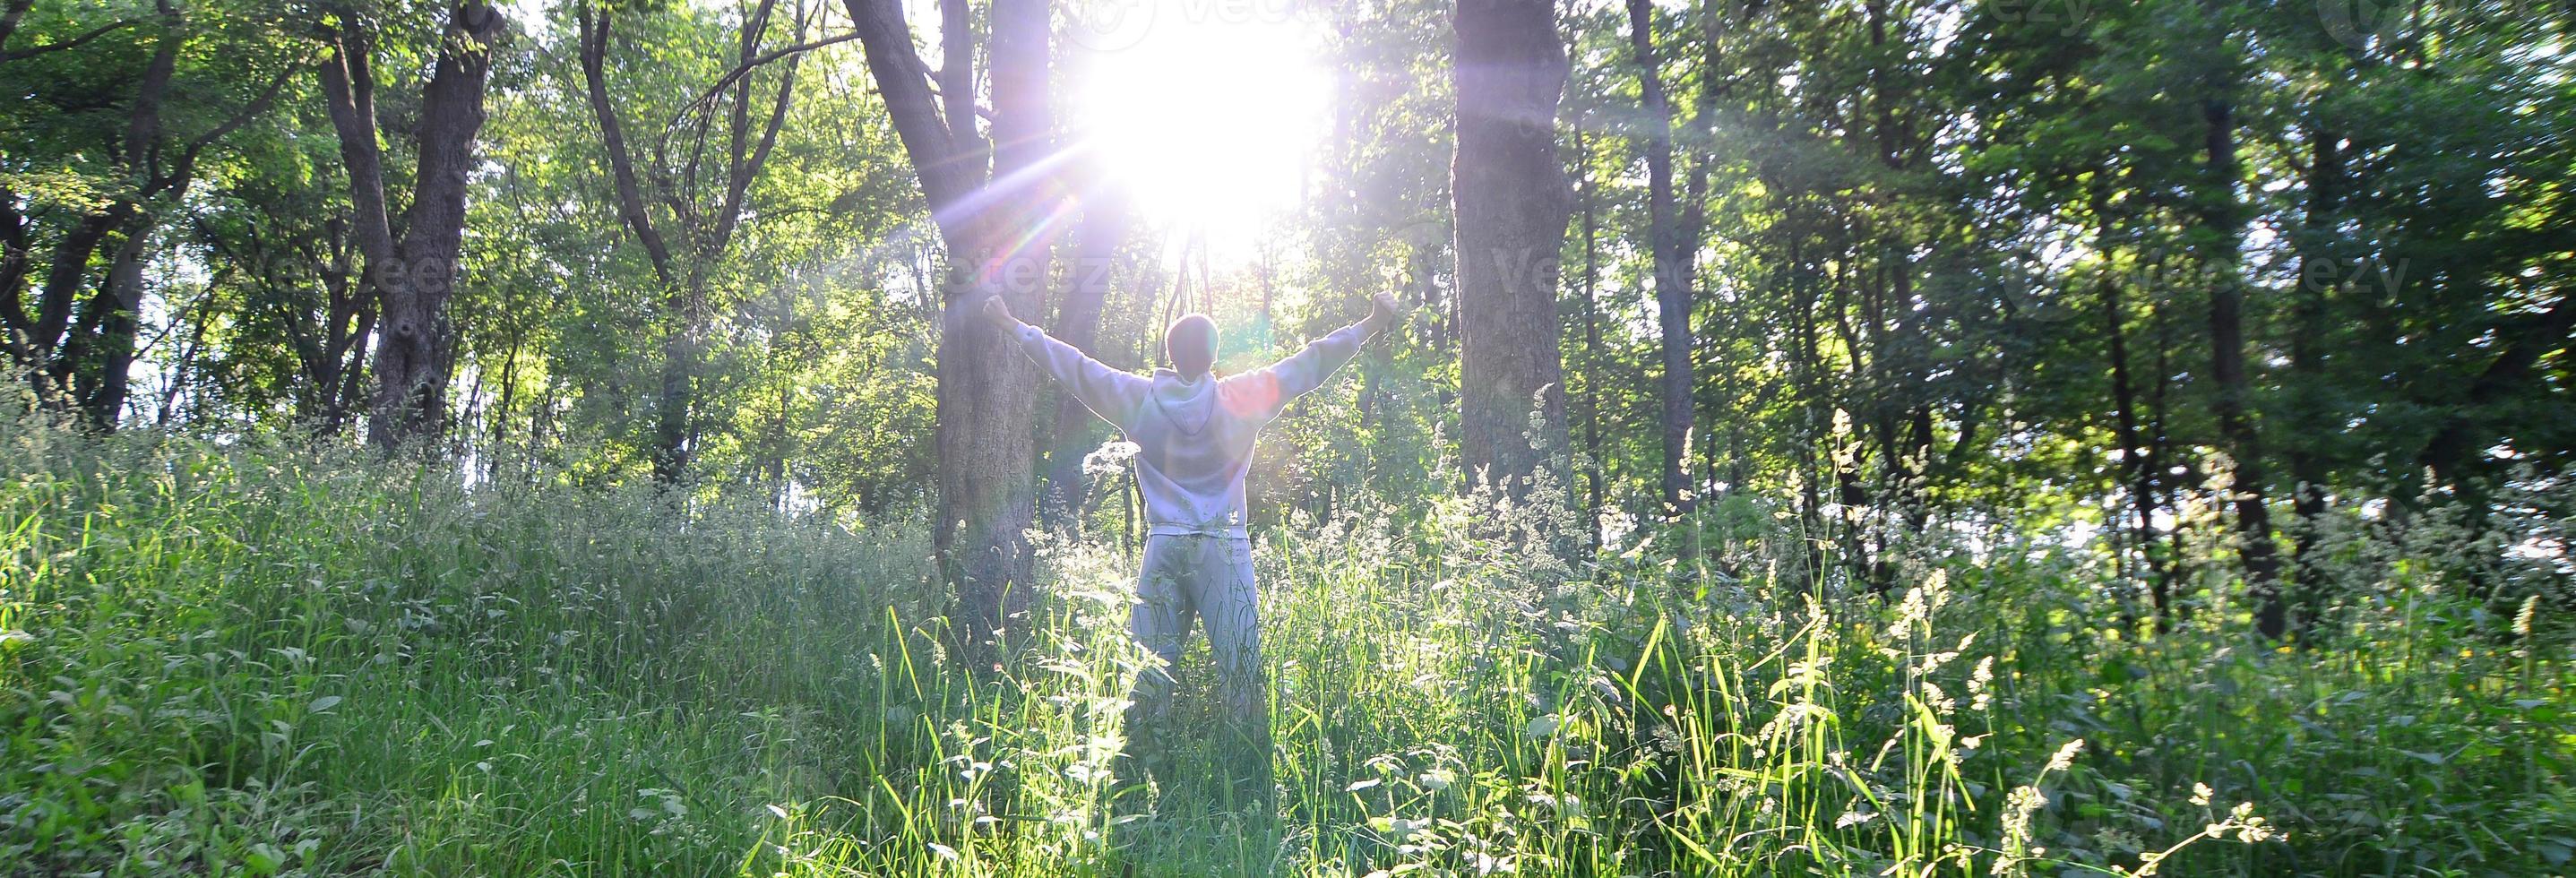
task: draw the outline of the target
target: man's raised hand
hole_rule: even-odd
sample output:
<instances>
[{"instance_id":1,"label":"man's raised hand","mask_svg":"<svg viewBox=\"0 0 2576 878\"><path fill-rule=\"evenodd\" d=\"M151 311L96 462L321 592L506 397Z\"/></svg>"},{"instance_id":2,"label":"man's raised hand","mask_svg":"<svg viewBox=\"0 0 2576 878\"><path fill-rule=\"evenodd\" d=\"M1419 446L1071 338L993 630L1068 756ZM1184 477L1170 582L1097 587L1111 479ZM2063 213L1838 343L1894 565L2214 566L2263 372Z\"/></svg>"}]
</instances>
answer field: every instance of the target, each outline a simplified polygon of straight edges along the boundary
<instances>
[{"instance_id":1,"label":"man's raised hand","mask_svg":"<svg viewBox=\"0 0 2576 878\"><path fill-rule=\"evenodd\" d=\"M1007 305L999 294L994 294L986 298L981 310L983 316L989 323L998 328L1008 328L1016 322Z\"/></svg>"},{"instance_id":2,"label":"man's raised hand","mask_svg":"<svg viewBox=\"0 0 2576 878\"><path fill-rule=\"evenodd\" d=\"M1388 291L1380 291L1371 297L1372 309L1369 319L1377 324L1378 328L1383 329L1393 324L1400 315L1393 293Z\"/></svg>"}]
</instances>

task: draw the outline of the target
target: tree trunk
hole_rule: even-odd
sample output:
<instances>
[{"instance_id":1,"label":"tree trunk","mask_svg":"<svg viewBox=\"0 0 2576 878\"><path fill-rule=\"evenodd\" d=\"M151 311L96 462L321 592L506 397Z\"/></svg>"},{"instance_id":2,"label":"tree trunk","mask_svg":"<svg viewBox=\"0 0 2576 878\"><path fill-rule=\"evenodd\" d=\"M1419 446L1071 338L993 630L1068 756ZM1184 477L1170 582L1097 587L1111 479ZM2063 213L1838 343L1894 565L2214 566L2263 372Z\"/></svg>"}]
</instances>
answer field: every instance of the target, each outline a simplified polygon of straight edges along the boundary
<instances>
[{"instance_id":1,"label":"tree trunk","mask_svg":"<svg viewBox=\"0 0 2576 878\"><path fill-rule=\"evenodd\" d=\"M13 188L0 181L0 352L5 352L13 364L24 364L29 361L21 343L22 335L31 329L24 310L23 285L34 264L28 238L32 223L17 208L20 196Z\"/></svg>"},{"instance_id":2,"label":"tree trunk","mask_svg":"<svg viewBox=\"0 0 2576 878\"><path fill-rule=\"evenodd\" d=\"M179 8L165 0L154 7L163 27L139 80L120 140L108 145L135 189L102 209L81 215L58 242L32 318L13 303L8 319L23 326L12 346L20 352L19 363L41 404L80 412L96 427L113 426L98 421L76 385L98 385L94 334L108 324L115 307L105 282L91 295L76 327L72 318L84 291L90 291L91 261L110 235L122 228L150 223L142 217L155 185L152 162L162 130L161 108L167 96L185 38L185 23ZM115 273L116 260L111 258L110 273Z\"/></svg>"},{"instance_id":3,"label":"tree trunk","mask_svg":"<svg viewBox=\"0 0 2576 878\"><path fill-rule=\"evenodd\" d=\"M948 254L937 357L935 550L944 576L957 590L957 614L949 635L970 667L988 667L1010 640L1008 627L1027 605L1031 558L1025 531L1033 519L1031 429L1038 384L1035 368L1004 334L972 316L986 295L999 295L1017 313L1036 314L1053 244L1046 223L1061 193L1044 173L1026 172L1052 151L1048 113L1048 8L1042 0L995 0L991 12L992 163L987 166L971 105L950 88L951 114L943 118L898 0L845 0L881 98L914 170ZM947 82L970 82L964 38L946 40ZM964 2L945 3L944 33L957 36L970 27ZM1002 186L984 192L988 174Z\"/></svg>"},{"instance_id":4,"label":"tree trunk","mask_svg":"<svg viewBox=\"0 0 2576 878\"><path fill-rule=\"evenodd\" d=\"M12 278L6 318L13 352L43 403L77 412L96 430L114 430L126 399L136 347L144 267L148 262L156 205L182 200L193 179L195 163L203 150L264 112L284 82L283 75L229 118L185 142L169 140L161 109L172 90L177 61L191 32L179 5L165 0L154 5L162 30L140 78L120 139L110 151L131 186L103 209L81 215L59 242L34 316L23 313ZM93 288L89 266L100 247L113 236L120 242ZM42 52L66 48L123 25L113 25L73 40L47 45ZM25 273L26 254L18 253L6 271L14 276Z\"/></svg>"},{"instance_id":5,"label":"tree trunk","mask_svg":"<svg viewBox=\"0 0 2576 878\"><path fill-rule=\"evenodd\" d=\"M2232 99L2219 93L2203 101L2207 176L2201 194L2203 237L2209 249L2203 260L2210 288L2209 336L2212 349L2213 410L2220 438L2234 463L2231 493L2249 599L2254 602L2258 632L2277 639L2286 633L2286 609L2280 590L2278 557L2270 526L2259 437L2248 411L2250 391L2243 324L2243 284L2240 272L2243 216L2236 192L2239 174Z\"/></svg>"},{"instance_id":6,"label":"tree trunk","mask_svg":"<svg viewBox=\"0 0 2576 878\"><path fill-rule=\"evenodd\" d=\"M2140 580L2145 584L2157 630L2164 631L2169 617L2169 583L2157 573L2153 518L2156 500L2156 467L2154 457L2141 434L2127 348L2126 313L2120 282L2106 273L2101 288L2116 420L2115 434L2122 450L2121 468L2127 483L2130 502L2134 509L2133 542L2139 555Z\"/></svg>"},{"instance_id":7,"label":"tree trunk","mask_svg":"<svg viewBox=\"0 0 2576 878\"><path fill-rule=\"evenodd\" d=\"M726 100L722 185L708 205L694 189L715 114L712 106L690 105L665 126L649 154L657 158L670 154L669 144L675 136L692 144L686 169L675 174L661 168L641 176L607 84L607 60L615 9L580 4L575 12L587 102L597 123L611 169L619 219L641 244L663 290L661 362L649 453L655 481L669 486L686 478L698 437L694 402L712 310L710 283L742 218L749 190L771 154L792 102L797 71L804 51L844 39L793 44L769 53L760 51L775 13L775 0L762 0L736 29L736 67L701 95L700 101ZM787 60L763 123L755 125L752 70L781 56ZM671 205L681 250L674 251L648 205L648 198ZM639 179L647 178L657 187L648 195Z\"/></svg>"},{"instance_id":8,"label":"tree trunk","mask_svg":"<svg viewBox=\"0 0 2576 878\"><path fill-rule=\"evenodd\" d=\"M2172 351L2177 346L2160 301L2150 298L2146 315L2147 345L2153 352L2153 371L2146 399L2148 458L2156 468L2149 507L2173 513L2174 523L2166 531L2159 575L2172 597L2172 588L2187 581L2183 574L2186 555L2188 524L2178 515L2183 485L2194 484L2194 475L2174 471L2180 462L2169 426L2169 395L2175 384ZM2174 616L2187 615L2188 605L2168 604Z\"/></svg>"},{"instance_id":9,"label":"tree trunk","mask_svg":"<svg viewBox=\"0 0 2576 878\"><path fill-rule=\"evenodd\" d=\"M32 8L33 0L8 0L0 5L0 60L8 57L6 49L7 43L16 30L25 13Z\"/></svg>"},{"instance_id":10,"label":"tree trunk","mask_svg":"<svg viewBox=\"0 0 2576 878\"><path fill-rule=\"evenodd\" d=\"M71 401L94 428L114 430L128 396L131 367L138 354L139 312L150 243L156 231L154 205L182 203L193 182L196 163L203 150L266 111L292 71L280 74L264 91L219 124L193 138L175 143L163 140L156 95L139 101L127 133L126 166L139 179L136 191L107 214L121 227L122 239L67 348L65 381L72 389ZM173 5L160 7L173 26L163 39L163 53L176 48L180 21ZM175 146L175 156L164 146Z\"/></svg>"},{"instance_id":11,"label":"tree trunk","mask_svg":"<svg viewBox=\"0 0 2576 878\"><path fill-rule=\"evenodd\" d=\"M446 308L455 280L465 214L468 174L474 163L474 144L486 117L483 105L493 40L501 33L500 11L487 3L464 0L451 7L434 70L422 93L417 137L418 155L412 197L391 252L368 252L368 273L375 279L381 300L381 331L373 363L377 384L371 408L370 439L381 448L390 449L431 440L444 428L447 382L452 372L455 343ZM344 158L352 153L351 134L366 137L360 152L372 153L376 120L370 115L357 118L358 126L341 126ZM364 239L380 247L385 243L371 228ZM353 201L361 198L358 175L352 173ZM383 204L380 175L372 203ZM352 105L372 109L370 94Z\"/></svg>"},{"instance_id":12,"label":"tree trunk","mask_svg":"<svg viewBox=\"0 0 2576 878\"><path fill-rule=\"evenodd\" d=\"M1075 263L1068 270L1067 294L1057 311L1049 334L1096 358L1098 327L1105 300L1129 227L1129 209L1123 191L1097 178L1084 185L1083 221L1077 232ZM1044 487L1041 492L1041 522L1050 529L1079 530L1078 506L1086 493L1082 465L1096 431L1093 415L1069 393L1058 392L1053 414L1052 441Z\"/></svg>"},{"instance_id":13,"label":"tree trunk","mask_svg":"<svg viewBox=\"0 0 2576 878\"><path fill-rule=\"evenodd\" d=\"M1662 501L1668 521L1686 522L1695 502L1689 486L1689 447L1694 431L1691 316L1693 244L1678 225L1674 187L1672 112L1654 50L1650 0L1627 0L1626 5L1648 136L1643 149L1648 170L1650 241L1653 283L1658 307L1662 361ZM1697 540L1687 530L1681 543L1686 562L1697 555Z\"/></svg>"},{"instance_id":14,"label":"tree trunk","mask_svg":"<svg viewBox=\"0 0 2576 878\"><path fill-rule=\"evenodd\" d=\"M105 211L82 215L56 244L47 276L39 291L35 314L20 318L26 329L14 334L24 338L12 344L20 351L19 364L38 401L50 407L67 408L74 402L68 382L87 340L73 329L73 316L87 282L91 260L114 227L127 221L130 204L120 204Z\"/></svg>"},{"instance_id":15,"label":"tree trunk","mask_svg":"<svg viewBox=\"0 0 2576 878\"><path fill-rule=\"evenodd\" d=\"M2323 363L2327 313L2333 278L2340 277L2331 240L2342 193L2343 161L2339 132L2312 125L2304 225L2296 245L2299 264L2293 334L2290 346L2291 390L2300 398L2298 435L2286 454L2294 488L2293 510L2296 517L2290 561L2291 587L2301 603L2313 607L2321 595L2323 581L2312 556L2327 505L2325 463L2317 445L2337 430L2322 409L2321 396L2326 393ZM2302 630L2316 618L2312 609L2301 614Z\"/></svg>"},{"instance_id":16,"label":"tree trunk","mask_svg":"<svg viewBox=\"0 0 2576 878\"><path fill-rule=\"evenodd\" d=\"M1471 485L1480 478L1513 497L1526 493L1532 475L1555 458L1565 441L1563 390L1555 304L1559 254L1571 200L1556 153L1555 117L1569 65L1547 0L1460 0L1453 10L1456 137L1451 173L1461 342L1462 458ZM1533 407L1546 424L1534 444L1527 436Z\"/></svg>"},{"instance_id":17,"label":"tree trunk","mask_svg":"<svg viewBox=\"0 0 2576 878\"><path fill-rule=\"evenodd\" d=\"M1597 186L1590 171L1590 155L1580 121L1573 135L1581 174L1578 183L1583 260L1577 293L1581 302L1584 337L1582 368L1585 383L1583 397L1585 465L1587 546L1597 552L1602 544L1601 522L1605 499L1605 462L1601 456L1601 412L1599 388L1603 378L1597 292L1598 256Z\"/></svg>"},{"instance_id":18,"label":"tree trunk","mask_svg":"<svg viewBox=\"0 0 2576 878\"><path fill-rule=\"evenodd\" d=\"M93 307L99 311L95 329L86 335L86 355L74 371L74 400L85 421L101 431L114 431L127 398L131 369L136 356L144 269L153 225L147 213L128 223L124 239L111 259L106 278L95 295Z\"/></svg>"}]
</instances>

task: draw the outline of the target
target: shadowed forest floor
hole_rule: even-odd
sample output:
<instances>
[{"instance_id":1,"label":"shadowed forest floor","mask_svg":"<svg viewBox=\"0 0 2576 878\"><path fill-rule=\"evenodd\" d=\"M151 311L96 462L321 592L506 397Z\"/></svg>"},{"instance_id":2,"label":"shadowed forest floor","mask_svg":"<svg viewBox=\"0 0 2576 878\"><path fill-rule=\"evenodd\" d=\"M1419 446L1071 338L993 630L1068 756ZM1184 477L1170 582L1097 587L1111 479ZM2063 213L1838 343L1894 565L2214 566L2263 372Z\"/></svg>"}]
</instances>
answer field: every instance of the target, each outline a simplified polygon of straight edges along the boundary
<instances>
[{"instance_id":1,"label":"shadowed forest floor","mask_svg":"<svg viewBox=\"0 0 2576 878\"><path fill-rule=\"evenodd\" d=\"M2394 553L2315 649L2277 649L2240 637L2242 609L2212 602L2165 636L2099 611L2101 582L2083 551L2045 542L1913 549L1900 592L1881 599L1796 583L1795 542L1749 508L1711 540L1722 570L1698 576L1665 564L1652 546L1562 570L1539 553L1470 534L1464 507L1442 500L1421 520L1354 518L1273 528L1259 547L1282 793L1275 813L1245 812L1184 787L1150 820L1113 825L1106 802L1122 697L1138 655L1122 635L1130 560L1114 541L1048 547L1045 594L1023 659L978 679L941 654L926 538L913 523L824 524L714 505L678 516L648 492L596 492L521 473L462 490L451 475L276 448L129 436L96 443L29 428L0 449L0 872L141 874L1352 875L2101 874L2158 867L2165 875L2534 875L2564 872L2576 847L2565 633L2448 593L2432 565ZM1203 642L1183 667L1185 724L1212 720Z\"/></svg>"}]
</instances>

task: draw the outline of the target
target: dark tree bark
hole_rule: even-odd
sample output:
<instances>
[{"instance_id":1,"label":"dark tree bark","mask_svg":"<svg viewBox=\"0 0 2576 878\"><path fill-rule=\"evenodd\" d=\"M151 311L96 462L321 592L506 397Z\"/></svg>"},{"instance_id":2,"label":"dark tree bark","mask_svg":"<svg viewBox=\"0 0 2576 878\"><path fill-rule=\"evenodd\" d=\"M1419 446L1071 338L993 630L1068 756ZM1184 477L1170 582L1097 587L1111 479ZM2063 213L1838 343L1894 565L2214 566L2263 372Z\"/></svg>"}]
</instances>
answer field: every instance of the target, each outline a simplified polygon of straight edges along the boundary
<instances>
[{"instance_id":1,"label":"dark tree bark","mask_svg":"<svg viewBox=\"0 0 2576 878\"><path fill-rule=\"evenodd\" d=\"M156 207L182 200L194 182L197 162L205 149L267 111L293 70L277 75L262 93L214 128L178 146L175 157L167 155L157 138L146 147L142 164L144 180L138 199L122 228L123 239L89 308L91 315L74 339L82 343L82 355L72 359L74 400L87 420L101 429L114 430L127 400L131 367L138 354L139 313L143 294L143 269L149 258L151 239L156 230Z\"/></svg>"},{"instance_id":2,"label":"dark tree bark","mask_svg":"<svg viewBox=\"0 0 2576 878\"><path fill-rule=\"evenodd\" d=\"M1687 521L1694 504L1688 470L1695 416L1691 329L1694 237L1680 226L1675 197L1672 111L1654 49L1652 5L1648 0L1626 0L1631 42L1638 73L1647 135L1643 150L1648 170L1650 254L1660 330L1662 374L1661 383L1663 466L1661 482L1664 513L1670 521ZM1683 539L1684 555L1696 556L1696 539Z\"/></svg>"},{"instance_id":3,"label":"dark tree bark","mask_svg":"<svg viewBox=\"0 0 2576 878\"><path fill-rule=\"evenodd\" d=\"M1722 40L1728 26L1759 10L1763 0L1702 0L1700 5L1702 58L1685 153L1695 153L1679 216L1687 254L1680 267L1687 281L1684 285L1696 302L1712 298L1699 288L1701 275L1696 271L1696 254L1709 229L1708 212L1710 178L1721 157L1715 153L1715 125L1721 100L1732 93L1733 83L1725 74ZM1697 429L1700 424L1716 425L1720 419L1713 406L1723 394L1723 387L1699 387L1700 396L1693 398L1693 442L1703 455L1703 484L1712 487L1719 479L1719 445ZM1714 363L1721 348L1708 332L1693 332L1692 346L1701 362ZM1742 479L1732 479L1730 484L1741 487ZM1693 384L1699 384L1695 366ZM1696 543L1698 529L1691 532Z\"/></svg>"},{"instance_id":4,"label":"dark tree bark","mask_svg":"<svg viewBox=\"0 0 2576 878\"><path fill-rule=\"evenodd\" d=\"M2311 152L2306 174L2305 226L2295 244L2299 265L2290 351L2291 384L2301 397L2297 413L2300 434L2291 443L2286 457L2294 484L2293 511L2296 518L2290 560L2291 585L2301 603L2312 606L2323 586L2322 575L2312 556L2327 505L2325 460L2317 445L2336 430L2323 411L2325 323L2337 265L2330 240L2342 197L2344 166L2340 132L2313 125L2309 132ZM2313 611L2301 614L2303 632L2314 617Z\"/></svg>"},{"instance_id":5,"label":"dark tree bark","mask_svg":"<svg viewBox=\"0 0 2576 878\"><path fill-rule=\"evenodd\" d=\"M32 8L33 0L8 0L4 5L0 5L0 61L8 58L8 41L14 34L25 13Z\"/></svg>"},{"instance_id":6,"label":"dark tree bark","mask_svg":"<svg viewBox=\"0 0 2576 878\"><path fill-rule=\"evenodd\" d=\"M1031 558L1025 531L1033 520L1032 425L1038 390L1035 368L1004 334L971 315L985 295L997 295L1017 313L1037 314L1054 241L1046 223L1063 191L1037 165L1050 153L1048 7L1043 0L996 0L991 7L992 154L988 157L976 132L970 20L962 0L943 2L943 113L897 0L845 0L877 88L917 177L947 253L937 368L937 493L934 544L945 578L956 588L958 605L951 638L972 665L983 668L1005 647L1027 604Z\"/></svg>"},{"instance_id":7,"label":"dark tree bark","mask_svg":"<svg viewBox=\"0 0 2576 878\"><path fill-rule=\"evenodd\" d=\"M80 216L57 242L32 316L22 312L23 305L10 308L12 349L24 376L41 404L59 411L73 406L68 380L78 363L87 356L85 339L74 329L73 316L88 282L92 257L111 232L140 213L131 203L120 202L104 210Z\"/></svg>"},{"instance_id":8,"label":"dark tree bark","mask_svg":"<svg viewBox=\"0 0 2576 878\"><path fill-rule=\"evenodd\" d=\"M2232 503L2248 595L2255 604L2256 629L2266 637L2281 638L2287 631L2286 609L2280 586L2280 564L2272 533L2265 493L2264 456L2249 410L2250 382L2246 357L2243 313L2244 291L2240 274L2243 215L2236 189L2240 173L2236 147L2233 97L2223 88L2202 101L2206 160L2200 201L2204 267L2210 287L2209 336L2212 352L2213 410L2220 439L2233 462Z\"/></svg>"},{"instance_id":9,"label":"dark tree bark","mask_svg":"<svg viewBox=\"0 0 2576 878\"><path fill-rule=\"evenodd\" d=\"M55 409L80 411L93 427L113 428L113 411L102 420L81 391L97 389L102 350L111 343L93 336L106 324L123 322L110 316L117 310L109 282L100 283L85 301L82 293L91 291L92 261L101 247L119 230L149 225L145 205L168 188L153 167L163 132L162 107L168 95L184 39L185 22L180 8L166 0L154 7L162 29L138 82L121 136L106 146L138 189L74 220L57 242L32 316L24 312L22 302L12 301L6 310L12 355L41 403Z\"/></svg>"},{"instance_id":10,"label":"dark tree bark","mask_svg":"<svg viewBox=\"0 0 2576 878\"><path fill-rule=\"evenodd\" d=\"M2148 299L2144 340L2153 352L2152 372L2147 384L2145 441L2149 444L2148 459L2157 465L2150 507L2178 511L2183 485L2197 483L2196 472L2176 472L2176 468L2190 469L2188 462L2180 460L2170 428L2170 394L2176 384L2172 353L2178 343L2159 299ZM2177 517L2165 534L2165 548L2157 574L2169 587L2188 581L2183 575L2189 524ZM2189 605L2168 605L2175 616L2188 616Z\"/></svg>"},{"instance_id":11,"label":"dark tree bark","mask_svg":"<svg viewBox=\"0 0 2576 878\"><path fill-rule=\"evenodd\" d=\"M1515 497L1526 492L1531 476L1556 457L1565 444L1564 403L1555 306L1559 253L1570 212L1570 194L1557 156L1555 118L1569 65L1547 0L1459 0L1454 9L1455 144L1451 172L1461 345L1462 457L1471 484L1481 478ZM1533 406L1547 425L1535 444L1526 435Z\"/></svg>"},{"instance_id":12,"label":"dark tree bark","mask_svg":"<svg viewBox=\"0 0 2576 878\"><path fill-rule=\"evenodd\" d=\"M124 239L111 258L105 279L91 302L97 318L91 330L81 336L89 349L72 376L75 403L86 421L103 429L114 429L128 394L131 368L137 352L137 335L140 328L139 311L143 293L143 270L154 228L147 218L128 223Z\"/></svg>"},{"instance_id":13,"label":"dark tree bark","mask_svg":"<svg viewBox=\"0 0 2576 878\"><path fill-rule=\"evenodd\" d=\"M29 363L27 352L21 349L21 339L32 328L27 325L23 287L33 266L30 237L32 225L28 217L18 211L19 193L0 182L0 352L5 352L13 363Z\"/></svg>"},{"instance_id":14,"label":"dark tree bark","mask_svg":"<svg viewBox=\"0 0 2576 878\"><path fill-rule=\"evenodd\" d=\"M2108 348L2115 413L2115 434L2122 450L2121 466L2135 519L2132 523L2133 542L2139 555L2140 580L2145 583L2157 631L2165 630L2169 613L2170 583L2156 571L2153 514L2156 507L2156 458L2141 434L2135 390L2130 371L2126 326L2127 321L2121 283L2105 274L2100 286Z\"/></svg>"},{"instance_id":15,"label":"dark tree bark","mask_svg":"<svg viewBox=\"0 0 2576 878\"><path fill-rule=\"evenodd\" d=\"M329 252L327 257L316 254L307 258L319 266L324 295L323 320L312 345L300 345L310 384L304 415L326 433L338 433L359 411L364 399L364 362L379 314L373 288L359 282L351 270L352 256L344 222L329 222ZM290 326L299 318L290 316Z\"/></svg>"},{"instance_id":16,"label":"dark tree bark","mask_svg":"<svg viewBox=\"0 0 2576 878\"><path fill-rule=\"evenodd\" d=\"M447 382L452 375L456 341L446 308L456 281L465 215L468 174L474 162L474 144L486 117L483 105L492 45L504 24L498 9L486 3L467 0L454 5L433 73L422 97L415 186L390 268L405 275L381 285L381 328L374 364L377 380L371 436L381 447L429 440L445 428Z\"/></svg>"},{"instance_id":17,"label":"dark tree bark","mask_svg":"<svg viewBox=\"0 0 2576 878\"><path fill-rule=\"evenodd\" d=\"M463 0L450 7L432 74L421 95L416 135L418 157L409 205L398 223L389 215L374 106L373 33L353 18L345 18L331 58L322 65L321 81L348 177L368 295L377 306L381 329L374 355L375 388L370 404L369 439L388 450L433 440L445 428L447 383L452 373L455 343L447 309L456 278L475 141L482 126L491 50L504 25L499 10L487 3Z\"/></svg>"}]
</instances>

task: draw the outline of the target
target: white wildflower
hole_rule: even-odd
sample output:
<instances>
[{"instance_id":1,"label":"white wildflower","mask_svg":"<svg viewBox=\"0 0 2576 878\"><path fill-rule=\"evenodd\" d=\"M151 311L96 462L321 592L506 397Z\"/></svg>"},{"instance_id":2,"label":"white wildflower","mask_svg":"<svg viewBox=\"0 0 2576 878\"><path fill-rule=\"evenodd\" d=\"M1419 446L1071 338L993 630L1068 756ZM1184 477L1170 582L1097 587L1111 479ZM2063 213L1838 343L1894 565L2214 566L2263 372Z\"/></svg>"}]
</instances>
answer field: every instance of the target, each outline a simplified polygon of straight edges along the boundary
<instances>
[{"instance_id":1,"label":"white wildflower","mask_svg":"<svg viewBox=\"0 0 2576 878\"><path fill-rule=\"evenodd\" d=\"M2057 772L2066 770L2071 767L2074 759L2084 747L2084 741L2079 738L2070 741L2065 745L2051 758L2046 767L2045 772Z\"/></svg>"}]
</instances>

